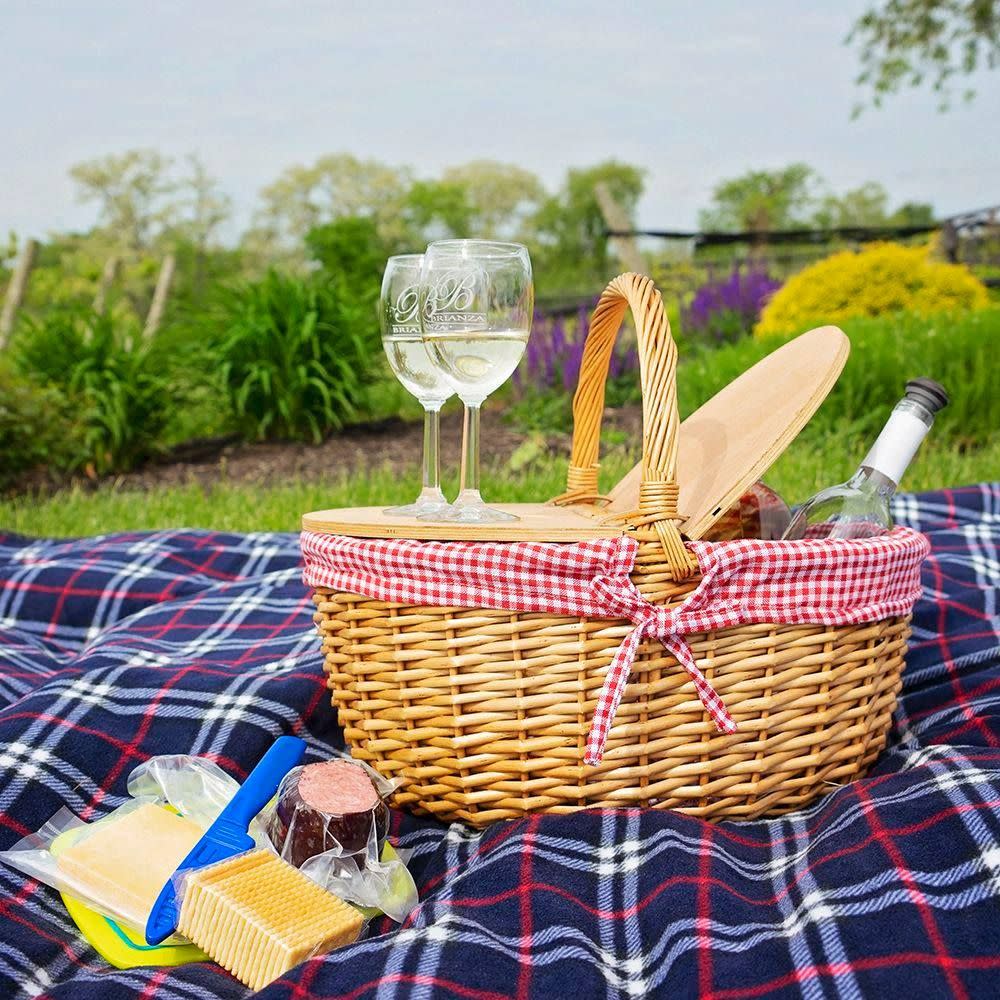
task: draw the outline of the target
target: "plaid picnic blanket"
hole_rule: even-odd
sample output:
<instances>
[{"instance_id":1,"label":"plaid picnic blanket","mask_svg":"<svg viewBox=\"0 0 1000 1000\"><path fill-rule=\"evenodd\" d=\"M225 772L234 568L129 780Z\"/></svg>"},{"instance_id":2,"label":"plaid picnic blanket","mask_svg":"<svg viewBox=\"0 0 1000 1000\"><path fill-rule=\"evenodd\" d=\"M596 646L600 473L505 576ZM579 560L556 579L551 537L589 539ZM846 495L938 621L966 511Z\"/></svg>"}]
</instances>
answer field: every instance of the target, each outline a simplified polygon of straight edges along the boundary
<instances>
[{"instance_id":1,"label":"plaid picnic blanket","mask_svg":"<svg viewBox=\"0 0 1000 1000\"><path fill-rule=\"evenodd\" d=\"M889 748L869 778L835 791L810 809L768 822L709 824L673 813L641 810L597 811L498 824L481 832L393 813L391 837L409 851L422 903L402 928L377 920L357 945L300 966L260 994L268 998L585 997L959 996L1000 994L1000 483L897 499L897 519L928 534L934 550L924 569L925 596L917 606L904 690ZM292 731L308 739L310 760L324 758L344 746L323 683L319 645L311 626L312 604L300 578L297 535L173 531L44 542L0 535L0 850L35 830L64 803L89 820L123 803L130 770L151 755L170 752L204 753L241 779L278 734ZM248 992L214 964L122 971L111 968L80 938L55 892L0 865L0 997L80 1000L237 998Z\"/></svg>"}]
</instances>

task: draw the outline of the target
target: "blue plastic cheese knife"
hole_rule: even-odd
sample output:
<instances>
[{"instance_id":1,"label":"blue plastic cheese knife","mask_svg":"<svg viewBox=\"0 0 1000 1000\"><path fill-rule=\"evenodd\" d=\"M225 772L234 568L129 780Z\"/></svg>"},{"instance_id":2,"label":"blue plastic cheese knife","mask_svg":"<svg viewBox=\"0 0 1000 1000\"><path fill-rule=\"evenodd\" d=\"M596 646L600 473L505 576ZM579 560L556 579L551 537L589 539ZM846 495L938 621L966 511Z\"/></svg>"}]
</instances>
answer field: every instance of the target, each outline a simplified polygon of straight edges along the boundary
<instances>
[{"instance_id":1,"label":"blue plastic cheese knife","mask_svg":"<svg viewBox=\"0 0 1000 1000\"><path fill-rule=\"evenodd\" d=\"M213 864L249 850L257 846L248 832L250 823L276 792L283 777L301 761L307 744L297 737L283 736L278 738L253 770L228 804L177 868L174 877L180 872ZM175 886L172 876L162 888L146 921L145 936L148 945L158 945L176 931L178 917Z\"/></svg>"}]
</instances>

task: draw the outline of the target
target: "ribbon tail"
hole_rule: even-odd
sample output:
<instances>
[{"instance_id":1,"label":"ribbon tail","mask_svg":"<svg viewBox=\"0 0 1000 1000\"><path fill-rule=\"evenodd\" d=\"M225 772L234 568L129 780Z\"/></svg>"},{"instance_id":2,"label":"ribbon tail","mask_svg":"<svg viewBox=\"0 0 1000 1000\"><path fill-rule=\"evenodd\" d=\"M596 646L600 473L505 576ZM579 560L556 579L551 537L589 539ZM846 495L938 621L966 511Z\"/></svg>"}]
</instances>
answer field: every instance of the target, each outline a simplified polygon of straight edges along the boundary
<instances>
[{"instance_id":1,"label":"ribbon tail","mask_svg":"<svg viewBox=\"0 0 1000 1000\"><path fill-rule=\"evenodd\" d=\"M649 626L646 622L638 624L621 643L612 660L599 695L586 745L584 760L585 764L593 766L601 762L607 738L628 679L640 643L647 633Z\"/></svg>"},{"instance_id":2,"label":"ribbon tail","mask_svg":"<svg viewBox=\"0 0 1000 1000\"><path fill-rule=\"evenodd\" d=\"M678 661L693 682L700 701L713 720L718 731L724 734L731 734L737 731L737 725L719 695L697 666L689 646L682 636L673 633L661 640L664 646Z\"/></svg>"}]
</instances>

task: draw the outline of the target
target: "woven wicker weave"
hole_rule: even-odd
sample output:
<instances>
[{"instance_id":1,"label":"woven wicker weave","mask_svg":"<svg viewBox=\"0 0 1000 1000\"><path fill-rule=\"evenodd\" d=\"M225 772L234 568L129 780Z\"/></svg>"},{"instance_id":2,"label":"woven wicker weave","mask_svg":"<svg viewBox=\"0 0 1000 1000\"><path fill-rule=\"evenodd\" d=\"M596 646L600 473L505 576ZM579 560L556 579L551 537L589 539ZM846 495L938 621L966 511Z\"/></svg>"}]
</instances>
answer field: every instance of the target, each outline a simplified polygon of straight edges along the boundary
<instances>
[{"instance_id":1,"label":"woven wicker weave","mask_svg":"<svg viewBox=\"0 0 1000 1000\"><path fill-rule=\"evenodd\" d=\"M329 684L352 755L400 782L396 805L477 826L539 810L564 811L587 807L636 805L673 808L710 819L749 818L795 809L834 787L863 775L884 745L900 682L909 619L896 618L855 626L752 625L686 637L697 661L739 725L736 735L719 735L684 672L656 639L643 643L599 766L583 765L584 746L604 674L632 623L479 609L413 607L318 589L315 598ZM659 294L649 279L628 273L609 283L593 315L574 404L574 436L567 490L555 503L598 504L598 448L608 360L626 308L631 308L636 326L644 404L643 478L638 509L621 520L640 542L633 580L649 601L673 606L698 585L697 566L680 541L675 476L677 442L676 353Z\"/></svg>"}]
</instances>

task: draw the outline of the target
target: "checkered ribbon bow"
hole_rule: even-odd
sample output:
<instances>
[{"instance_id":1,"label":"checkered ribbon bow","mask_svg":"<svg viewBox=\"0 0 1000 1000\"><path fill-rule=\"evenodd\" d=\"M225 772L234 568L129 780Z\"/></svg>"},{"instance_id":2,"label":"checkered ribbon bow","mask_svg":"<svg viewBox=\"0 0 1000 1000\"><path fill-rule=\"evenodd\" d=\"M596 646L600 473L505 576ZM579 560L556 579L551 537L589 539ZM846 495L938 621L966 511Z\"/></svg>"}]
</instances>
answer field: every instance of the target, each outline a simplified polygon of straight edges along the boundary
<instances>
[{"instance_id":1,"label":"checkered ribbon bow","mask_svg":"<svg viewBox=\"0 0 1000 1000\"><path fill-rule=\"evenodd\" d=\"M920 592L920 566L930 547L923 534L901 527L888 534L859 541L804 540L793 542L738 541L719 543L687 543L698 561L703 580L679 606L669 609L649 603L629 580L638 546L629 535L576 543L421 542L403 539L367 539L302 532L305 584L390 602L460 608L475 607L627 620L635 625L616 651L599 695L585 753L586 764L598 764L641 642L648 637L658 638L690 677L699 698L721 732L732 733L738 727L715 690L700 671L684 635L753 623L849 625L909 613Z\"/></svg>"}]
</instances>

